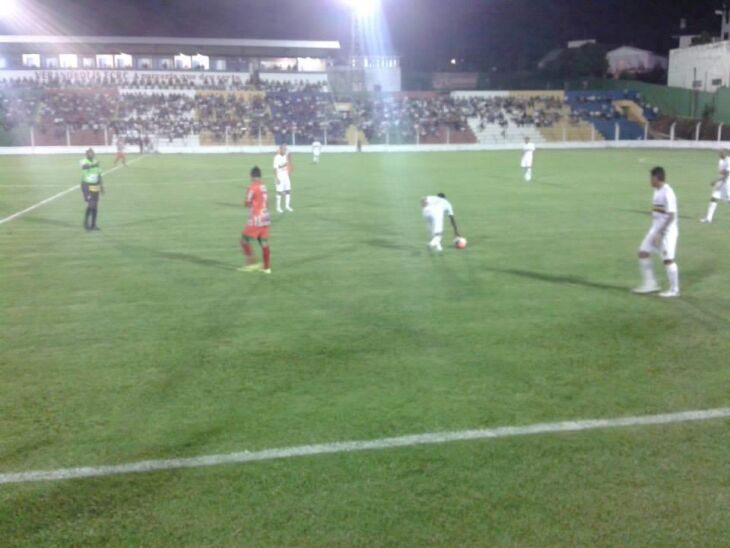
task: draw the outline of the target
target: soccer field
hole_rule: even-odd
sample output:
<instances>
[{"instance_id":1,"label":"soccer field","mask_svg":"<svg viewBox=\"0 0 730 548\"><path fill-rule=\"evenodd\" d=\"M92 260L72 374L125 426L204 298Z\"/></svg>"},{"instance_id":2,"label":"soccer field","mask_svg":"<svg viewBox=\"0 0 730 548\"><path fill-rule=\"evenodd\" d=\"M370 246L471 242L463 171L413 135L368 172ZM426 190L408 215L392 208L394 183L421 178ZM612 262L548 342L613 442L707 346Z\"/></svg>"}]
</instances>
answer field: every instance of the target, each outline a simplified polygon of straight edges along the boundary
<instances>
[{"instance_id":1,"label":"soccer field","mask_svg":"<svg viewBox=\"0 0 730 548\"><path fill-rule=\"evenodd\" d=\"M259 163L271 184L271 157L243 155L151 155L106 176L97 234L84 232L81 192L71 192L0 227L0 474L191 457L420 434L730 407L728 256L730 209L720 205L715 225L700 225L718 159L709 151L609 150L603 151L538 151L534 183L522 182L518 152L326 155L318 167L305 155L294 155L292 215L273 216L271 276L236 272L243 262L237 238L247 216L242 204L249 168ZM4 545L102 544L117 545L723 545L730 539L730 421L722 419L462 441L80 479L0 484L0 543ZM639 281L635 252L650 223L649 168L663 164L679 199L681 299L667 301L628 293ZM71 187L79 180L78 157L0 157L0 219ZM418 198L446 192L470 247L430 257Z\"/></svg>"}]
</instances>

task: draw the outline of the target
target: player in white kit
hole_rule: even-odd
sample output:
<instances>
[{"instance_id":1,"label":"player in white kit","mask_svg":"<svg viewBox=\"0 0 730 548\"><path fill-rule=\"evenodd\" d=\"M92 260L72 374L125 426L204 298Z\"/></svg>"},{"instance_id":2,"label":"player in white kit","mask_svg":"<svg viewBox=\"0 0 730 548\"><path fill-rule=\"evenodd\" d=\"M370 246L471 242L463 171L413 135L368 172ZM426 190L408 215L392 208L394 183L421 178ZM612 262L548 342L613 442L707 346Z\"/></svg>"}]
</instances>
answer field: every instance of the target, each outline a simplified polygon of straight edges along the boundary
<instances>
[{"instance_id":1,"label":"player in white kit","mask_svg":"<svg viewBox=\"0 0 730 548\"><path fill-rule=\"evenodd\" d=\"M320 163L320 159L322 148L322 144L319 140L315 140L312 144L313 163L315 164L319 164Z\"/></svg>"},{"instance_id":2,"label":"player in white kit","mask_svg":"<svg viewBox=\"0 0 730 548\"><path fill-rule=\"evenodd\" d=\"M282 206L282 197L284 197L284 202L286 211L293 212L291 205L291 182L290 178L291 164L290 157L286 145L282 144L279 148L278 152L274 158L273 166L275 171L276 201L277 213L283 213Z\"/></svg>"},{"instance_id":3,"label":"player in white kit","mask_svg":"<svg viewBox=\"0 0 730 548\"><path fill-rule=\"evenodd\" d=\"M678 209L676 196L673 190L666 181L665 169L656 166L651 172L651 185L654 189L652 212L652 224L639 249L639 263L642 276L642 285L633 291L638 294L647 294L659 292L660 288L654 275L651 257L652 252L660 255L664 263L669 283L669 289L659 293L660 297L671 298L680 296L678 267L675 261L677 244L679 234L678 227Z\"/></svg>"},{"instance_id":4,"label":"player in white kit","mask_svg":"<svg viewBox=\"0 0 730 548\"><path fill-rule=\"evenodd\" d=\"M730 159L726 150L721 150L718 168L720 177L717 181L713 181L711 185L713 189L706 217L701 220L702 223L708 224L712 223L717 207L719 200L730 202Z\"/></svg>"},{"instance_id":5,"label":"player in white kit","mask_svg":"<svg viewBox=\"0 0 730 548\"><path fill-rule=\"evenodd\" d=\"M444 217L448 215L456 238L460 237L454 214L453 207L444 194L441 193L435 196L428 196L421 199L422 211L423 215L432 238L428 245L429 250L439 252L443 251L442 242L444 227Z\"/></svg>"},{"instance_id":6,"label":"player in white kit","mask_svg":"<svg viewBox=\"0 0 730 548\"><path fill-rule=\"evenodd\" d=\"M525 143L523 146L523 153L521 162L521 166L523 170L524 174L524 180L529 183L532 179L532 170L533 166L534 156L536 149L535 145L531 141L529 137L525 137Z\"/></svg>"}]
</instances>

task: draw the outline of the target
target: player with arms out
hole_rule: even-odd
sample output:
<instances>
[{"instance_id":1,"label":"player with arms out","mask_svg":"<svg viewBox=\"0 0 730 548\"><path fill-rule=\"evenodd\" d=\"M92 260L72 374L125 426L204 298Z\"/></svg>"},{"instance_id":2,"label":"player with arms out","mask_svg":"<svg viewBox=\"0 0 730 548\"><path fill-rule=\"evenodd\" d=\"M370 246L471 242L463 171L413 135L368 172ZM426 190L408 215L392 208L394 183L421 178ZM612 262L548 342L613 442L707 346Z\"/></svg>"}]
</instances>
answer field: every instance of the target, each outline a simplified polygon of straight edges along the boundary
<instances>
[{"instance_id":1,"label":"player with arms out","mask_svg":"<svg viewBox=\"0 0 730 548\"><path fill-rule=\"evenodd\" d=\"M717 207L719 200L730 202L730 159L726 150L721 150L718 168L720 177L717 181L713 181L711 185L713 189L706 217L701 220L702 223L708 224L712 223Z\"/></svg>"},{"instance_id":2,"label":"player with arms out","mask_svg":"<svg viewBox=\"0 0 730 548\"><path fill-rule=\"evenodd\" d=\"M84 218L84 226L87 231L100 230L96 224L98 207L100 196L105 191L102 178L101 169L93 149L91 147L86 151L85 158L80 161L80 165L82 172L82 179L81 186L82 194L87 205Z\"/></svg>"},{"instance_id":3,"label":"player with arms out","mask_svg":"<svg viewBox=\"0 0 730 548\"><path fill-rule=\"evenodd\" d=\"M655 253L660 255L664 263L669 283L669 290L659 293L660 297L671 298L680 296L678 267L675 261L677 243L679 234L678 227L678 212L677 199L673 190L666 181L665 170L661 167L656 167L651 172L651 185L654 189L652 213L652 224L641 245L638 253L640 269L642 276L642 285L632 291L637 294L647 294L659 292L660 288L655 278L651 258L651 253Z\"/></svg>"},{"instance_id":4,"label":"player with arms out","mask_svg":"<svg viewBox=\"0 0 730 548\"><path fill-rule=\"evenodd\" d=\"M276 181L276 204L278 213L284 213L281 207L282 197L284 197L284 206L287 212L293 212L291 205L291 182L290 175L292 166L289 152L286 145L282 144L279 148L279 150L274 159L273 168L274 166Z\"/></svg>"},{"instance_id":5,"label":"player with arms out","mask_svg":"<svg viewBox=\"0 0 730 548\"><path fill-rule=\"evenodd\" d=\"M127 166L125 148L125 143L123 137L119 136L116 142L116 147L117 151L113 166L117 166L120 161L125 168Z\"/></svg>"},{"instance_id":6,"label":"player with arms out","mask_svg":"<svg viewBox=\"0 0 730 548\"><path fill-rule=\"evenodd\" d=\"M439 252L443 251L442 245L442 241L444 229L444 217L448 215L454 232L455 238L460 238L460 234L455 219L453 208L451 204L446 198L445 194L441 193L435 196L426 196L421 199L422 213L432 238L428 245L429 251L434 251Z\"/></svg>"},{"instance_id":7,"label":"player with arms out","mask_svg":"<svg viewBox=\"0 0 730 548\"><path fill-rule=\"evenodd\" d=\"M315 164L319 164L320 162L320 158L322 150L322 144L319 140L315 140L312 144L313 163Z\"/></svg>"},{"instance_id":8,"label":"player with arms out","mask_svg":"<svg viewBox=\"0 0 730 548\"><path fill-rule=\"evenodd\" d=\"M525 182L530 182L532 179L532 173L534 158L536 148L529 137L525 137L523 148L523 153L521 161L521 166L523 170L524 178Z\"/></svg>"},{"instance_id":9,"label":"player with arms out","mask_svg":"<svg viewBox=\"0 0 730 548\"><path fill-rule=\"evenodd\" d=\"M252 272L260 270L267 274L271 274L270 261L270 248L268 244L271 221L267 206L268 196L266 187L262 181L261 169L255 166L250 172L251 182L247 190L245 206L249 209L249 217L241 238L241 245L244 255L246 264L238 271L247 272ZM262 250L263 266L254 259L252 244L256 239Z\"/></svg>"}]
</instances>

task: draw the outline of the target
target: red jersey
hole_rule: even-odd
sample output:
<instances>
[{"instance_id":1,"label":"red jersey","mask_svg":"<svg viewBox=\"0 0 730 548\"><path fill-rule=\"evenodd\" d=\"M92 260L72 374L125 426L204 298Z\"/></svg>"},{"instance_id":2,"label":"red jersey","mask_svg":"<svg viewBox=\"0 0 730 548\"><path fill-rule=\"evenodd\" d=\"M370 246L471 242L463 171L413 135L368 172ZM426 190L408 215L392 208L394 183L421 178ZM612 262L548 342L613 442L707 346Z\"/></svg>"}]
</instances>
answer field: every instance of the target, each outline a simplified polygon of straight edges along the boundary
<instances>
[{"instance_id":1,"label":"red jersey","mask_svg":"<svg viewBox=\"0 0 730 548\"><path fill-rule=\"evenodd\" d=\"M260 181L254 181L249 187L247 191L246 201L245 205L249 210L249 218L246 226L257 227L266 227L271 225L270 215L267 206L267 202L268 196L266 186Z\"/></svg>"}]
</instances>

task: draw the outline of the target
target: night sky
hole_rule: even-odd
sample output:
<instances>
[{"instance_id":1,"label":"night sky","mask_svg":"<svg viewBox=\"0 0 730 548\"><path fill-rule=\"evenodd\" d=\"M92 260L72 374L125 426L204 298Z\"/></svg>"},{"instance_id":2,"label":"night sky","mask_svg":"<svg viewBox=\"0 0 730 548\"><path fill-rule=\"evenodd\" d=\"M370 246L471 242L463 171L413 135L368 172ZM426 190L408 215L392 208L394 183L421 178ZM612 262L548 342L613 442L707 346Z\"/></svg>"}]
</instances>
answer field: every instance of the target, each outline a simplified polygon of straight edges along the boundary
<instances>
[{"instance_id":1,"label":"night sky","mask_svg":"<svg viewBox=\"0 0 730 548\"><path fill-rule=\"evenodd\" d=\"M723 0L381 0L394 51L402 56L405 66L429 70L444 68L451 57L465 58L471 68L485 69L495 66L501 69L529 68L548 51L571 39L594 38L608 45L628 44L664 52L677 44L671 37L678 32L680 18L687 18L691 30L704 29L719 34L719 19L713 12L723 4ZM347 14L340 0L18 0L32 16L23 21L0 23L0 34L23 33L170 36L297 39L340 39L345 45L348 38Z\"/></svg>"}]
</instances>

